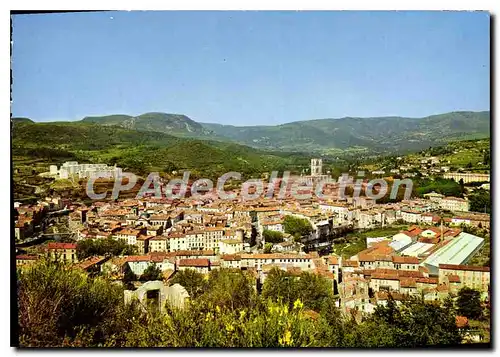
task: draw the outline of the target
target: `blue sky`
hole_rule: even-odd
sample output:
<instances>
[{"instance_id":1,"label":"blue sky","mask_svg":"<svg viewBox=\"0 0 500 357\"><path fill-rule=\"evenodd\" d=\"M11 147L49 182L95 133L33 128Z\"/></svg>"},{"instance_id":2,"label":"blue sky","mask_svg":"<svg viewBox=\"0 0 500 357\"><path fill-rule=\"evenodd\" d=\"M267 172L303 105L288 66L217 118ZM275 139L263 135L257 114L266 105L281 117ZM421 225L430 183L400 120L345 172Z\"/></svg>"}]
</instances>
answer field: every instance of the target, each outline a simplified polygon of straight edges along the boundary
<instances>
[{"instance_id":1,"label":"blue sky","mask_svg":"<svg viewBox=\"0 0 500 357\"><path fill-rule=\"evenodd\" d=\"M137 115L152 111L186 114L196 121L238 125L271 125L300 120L354 116L380 116L393 115L417 117L457 110L488 110L490 105L489 14L484 12L165 12L105 12L31 15L15 15L13 19L13 74L12 115L29 117L37 121L78 120L88 115L121 114Z\"/></svg>"}]
</instances>

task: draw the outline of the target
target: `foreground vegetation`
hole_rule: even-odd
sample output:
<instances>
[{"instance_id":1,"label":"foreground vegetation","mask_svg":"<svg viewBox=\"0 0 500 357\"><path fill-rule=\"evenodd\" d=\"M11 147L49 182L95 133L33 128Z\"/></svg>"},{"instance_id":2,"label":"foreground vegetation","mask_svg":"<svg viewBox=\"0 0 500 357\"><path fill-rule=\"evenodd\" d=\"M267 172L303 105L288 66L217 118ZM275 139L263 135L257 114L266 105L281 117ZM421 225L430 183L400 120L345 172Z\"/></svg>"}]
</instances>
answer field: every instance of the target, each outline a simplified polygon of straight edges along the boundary
<instances>
[{"instance_id":1,"label":"foreground vegetation","mask_svg":"<svg viewBox=\"0 0 500 357\"><path fill-rule=\"evenodd\" d=\"M461 343L462 335L455 324L456 308L450 299L444 305L429 304L417 299L406 302L399 307L391 299L386 307L378 307L375 313L357 320L351 315L344 315L334 306L330 284L322 278L308 274L289 280L281 271L272 271L259 296L255 289L255 276L238 270L226 269L211 271L207 278L195 272L181 272L172 281L185 285L192 296L188 305L182 311L167 306L165 314L140 309L137 304L124 305L123 287L98 276L91 278L81 271L53 263L41 262L33 267L18 272L19 340L21 346L180 347L410 347L436 345L455 345Z\"/></svg>"}]
</instances>

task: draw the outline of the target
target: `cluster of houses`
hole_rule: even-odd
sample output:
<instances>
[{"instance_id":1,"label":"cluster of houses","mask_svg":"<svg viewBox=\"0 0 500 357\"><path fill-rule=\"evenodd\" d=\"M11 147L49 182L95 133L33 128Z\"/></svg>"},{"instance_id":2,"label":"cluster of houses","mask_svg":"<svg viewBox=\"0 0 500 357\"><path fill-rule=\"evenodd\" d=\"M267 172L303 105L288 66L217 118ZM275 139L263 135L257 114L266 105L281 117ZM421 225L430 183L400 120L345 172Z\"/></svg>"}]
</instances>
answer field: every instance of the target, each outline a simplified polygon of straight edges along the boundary
<instances>
[{"instance_id":1,"label":"cluster of houses","mask_svg":"<svg viewBox=\"0 0 500 357\"><path fill-rule=\"evenodd\" d=\"M37 233L43 232L47 225L47 218L49 213L62 210L72 202L68 199L47 197L46 199L33 205L23 205L19 203L14 203L15 216L14 227L14 236L17 242L30 237L31 237Z\"/></svg>"},{"instance_id":2,"label":"cluster of houses","mask_svg":"<svg viewBox=\"0 0 500 357\"><path fill-rule=\"evenodd\" d=\"M50 212L68 208L67 224L76 241L71 243L53 242L47 244L43 254L18 254L16 264L21 268L28 266L44 255L53 260L63 261L89 273L102 273L120 281L128 269L140 277L150 265L157 266L166 281L179 271L190 269L206 274L212 270L226 267L246 270L255 276L256 287L264 282L270 270L276 268L298 275L303 271L316 273L329 280L341 306L346 312L352 310L370 312L379 304L385 304L390 296L399 301L416 294L423 295L426 300L440 299L464 286L473 287L483 292L489 292L489 268L469 266L468 261L483 247L484 239L461 231L458 226L465 225L489 228L489 215L468 212L469 208L467 200L430 193L423 199L410 199L395 203L380 204L368 197L341 197L333 193L325 199L314 197L297 199L288 195L283 198L274 196L247 201L243 199L221 200L209 193L200 198L187 197L182 200L150 197L112 201L95 201L87 205L57 198L49 198L35 205L28 206L16 204L15 236L19 241L43 229ZM296 242L285 230L284 221L288 215L307 220L312 227L311 240L327 236L336 228L365 229L388 226L398 222L410 223L414 226L391 237L374 237L366 243L368 248L349 258L332 255L321 256L316 252L305 253L302 245ZM114 257L110 254L90 257L80 261L77 254L78 241L114 239L135 248L136 254ZM270 253L263 253L264 231L281 232L284 242L274 243ZM69 173L86 175L90 172L109 168L83 166L73 162L62 166ZM310 177L312 181L322 177L321 161L313 161ZM437 209L453 211L453 217L444 219L436 214ZM334 185L327 185L326 189L335 189Z\"/></svg>"},{"instance_id":3,"label":"cluster of houses","mask_svg":"<svg viewBox=\"0 0 500 357\"><path fill-rule=\"evenodd\" d=\"M370 312L379 304L386 303L389 295L399 301L416 294L423 295L426 300L440 299L464 286L470 286L484 292L489 291L489 268L465 265L484 245L484 239L464 232L459 228L440 226L420 223L391 237L376 237L368 242L367 249L347 259L336 255L319 256L316 252L304 253L299 245L287 240L271 253L263 253L256 245L250 246L252 236L259 237L264 230L284 232L283 219L289 215L309 220L313 228L313 235L325 234L332 225L340 222L360 225L364 214L372 215L372 220L366 226L390 224L404 218L405 207L411 206L413 210L429 208L430 200L417 200L385 205L376 205L365 197L347 202L316 202L278 201L272 198L248 202L232 202L212 200L186 199L182 201L151 198L138 200L132 199L114 202L95 202L90 206L72 204L67 226L74 231L78 241L89 240L114 239L135 247L137 254L115 257L108 255L91 257L79 262L77 254L77 243L48 243L45 254L52 260L62 260L88 272L107 274L116 279L122 279L127 268L140 277L148 266L153 265L160 269L166 281L179 271L192 269L204 274L216 269L229 267L248 271L255 275L256 286L263 283L271 269L278 268L295 275L307 270L329 279L343 309ZM23 254L17 256L17 265L23 267L36 261L40 256Z\"/></svg>"},{"instance_id":4,"label":"cluster of houses","mask_svg":"<svg viewBox=\"0 0 500 357\"><path fill-rule=\"evenodd\" d=\"M490 267L466 265L471 257L482 247L483 239L452 228L416 227L403 231L391 237L375 241L367 249L344 261L339 257L328 257L330 266L333 272L341 275L339 291L343 310L354 310L371 313L378 304L386 304L390 295L398 303L414 295L422 296L426 301L442 300L452 293L456 293L465 286L481 291L486 299L490 289Z\"/></svg>"},{"instance_id":5,"label":"cluster of houses","mask_svg":"<svg viewBox=\"0 0 500 357\"><path fill-rule=\"evenodd\" d=\"M372 171L371 174L377 176L382 176L390 174L400 175L405 178L408 178L417 176L417 172L424 177L441 177L447 179L452 179L457 182L462 181L466 184L474 182L490 182L490 173L484 173L472 172L463 167L458 167L456 171L452 171L449 160L443 161L439 156L427 156L418 158L402 161L404 157L396 157L400 164L395 168L382 167ZM484 165L481 162L477 165Z\"/></svg>"}]
</instances>

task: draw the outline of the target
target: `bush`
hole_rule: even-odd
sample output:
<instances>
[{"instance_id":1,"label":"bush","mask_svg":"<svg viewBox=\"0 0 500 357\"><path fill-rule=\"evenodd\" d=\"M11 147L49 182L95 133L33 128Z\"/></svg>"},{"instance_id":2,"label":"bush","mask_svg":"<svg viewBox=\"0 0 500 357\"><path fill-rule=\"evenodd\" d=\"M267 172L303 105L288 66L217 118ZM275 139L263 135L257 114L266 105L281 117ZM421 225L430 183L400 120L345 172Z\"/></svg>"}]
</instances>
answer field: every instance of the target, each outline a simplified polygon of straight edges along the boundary
<instances>
[{"instance_id":1,"label":"bush","mask_svg":"<svg viewBox=\"0 0 500 357\"><path fill-rule=\"evenodd\" d=\"M328 301L333 299L333 287L328 280L318 275L306 272L302 272L299 276L294 276L278 268L273 268L268 274L263 286L262 295L264 299L270 299L273 301L280 301L291 306L298 298L302 301L306 307L319 312Z\"/></svg>"},{"instance_id":2,"label":"bush","mask_svg":"<svg viewBox=\"0 0 500 357\"><path fill-rule=\"evenodd\" d=\"M68 343L74 343L83 337L87 346L103 344L114 336L127 325L124 313L128 311L127 319L133 316L133 312L128 310L123 303L123 287L112 284L101 278L90 278L82 271L65 267L58 263L44 261L18 273L19 328L20 344L24 346L61 346Z\"/></svg>"},{"instance_id":3,"label":"bush","mask_svg":"<svg viewBox=\"0 0 500 357\"><path fill-rule=\"evenodd\" d=\"M176 272L173 278L170 282L170 285L179 284L185 288L191 298L195 298L202 294L207 288L206 280L204 278L202 274L193 269L187 269L180 271Z\"/></svg>"},{"instance_id":4,"label":"bush","mask_svg":"<svg viewBox=\"0 0 500 357\"><path fill-rule=\"evenodd\" d=\"M154 264L150 264L144 271L140 278L141 281L147 281L162 280L162 271Z\"/></svg>"},{"instance_id":5,"label":"bush","mask_svg":"<svg viewBox=\"0 0 500 357\"><path fill-rule=\"evenodd\" d=\"M455 313L450 304L440 306L415 299L404 303L398 307L391 299L386 307L378 307L373 315L358 323L347 317L343 317L333 304L329 289L321 277L306 273L289 280L284 288L278 278L283 278L288 273L275 270L271 271L261 297L257 295L254 287L255 275L234 269L223 269L211 271L207 276L206 289L191 298L183 310L167 306L164 314L138 308L136 304L124 305L122 288L100 277L88 278L84 272L60 264L43 261L18 273L18 286L20 341L21 346L36 346L53 347L57 346L152 347L411 347L434 345L455 345L460 343L461 337L455 325ZM271 290L273 280L278 282L278 290ZM288 285L292 296L285 298ZM184 273L185 279L191 273Z\"/></svg>"}]
</instances>

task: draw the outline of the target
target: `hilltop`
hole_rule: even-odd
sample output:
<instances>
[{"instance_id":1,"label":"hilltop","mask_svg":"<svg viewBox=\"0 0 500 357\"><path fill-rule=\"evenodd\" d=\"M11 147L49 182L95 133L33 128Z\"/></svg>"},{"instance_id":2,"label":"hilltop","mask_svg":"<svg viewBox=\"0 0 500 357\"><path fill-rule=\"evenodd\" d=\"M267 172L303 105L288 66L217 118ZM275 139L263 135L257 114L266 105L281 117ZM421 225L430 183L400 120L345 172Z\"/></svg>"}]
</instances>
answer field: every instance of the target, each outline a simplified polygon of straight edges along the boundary
<instances>
[{"instance_id":1,"label":"hilltop","mask_svg":"<svg viewBox=\"0 0 500 357\"><path fill-rule=\"evenodd\" d=\"M20 117L13 117L11 120L13 124L22 123L35 123L34 121L28 118Z\"/></svg>"},{"instance_id":2,"label":"hilltop","mask_svg":"<svg viewBox=\"0 0 500 357\"><path fill-rule=\"evenodd\" d=\"M114 115L87 117L83 118L81 122L92 123L103 125L117 125L129 129L141 131L152 131L181 136L200 137L210 137L213 133L185 115L179 114L173 114L154 112L150 112L135 117L127 115Z\"/></svg>"}]
</instances>

